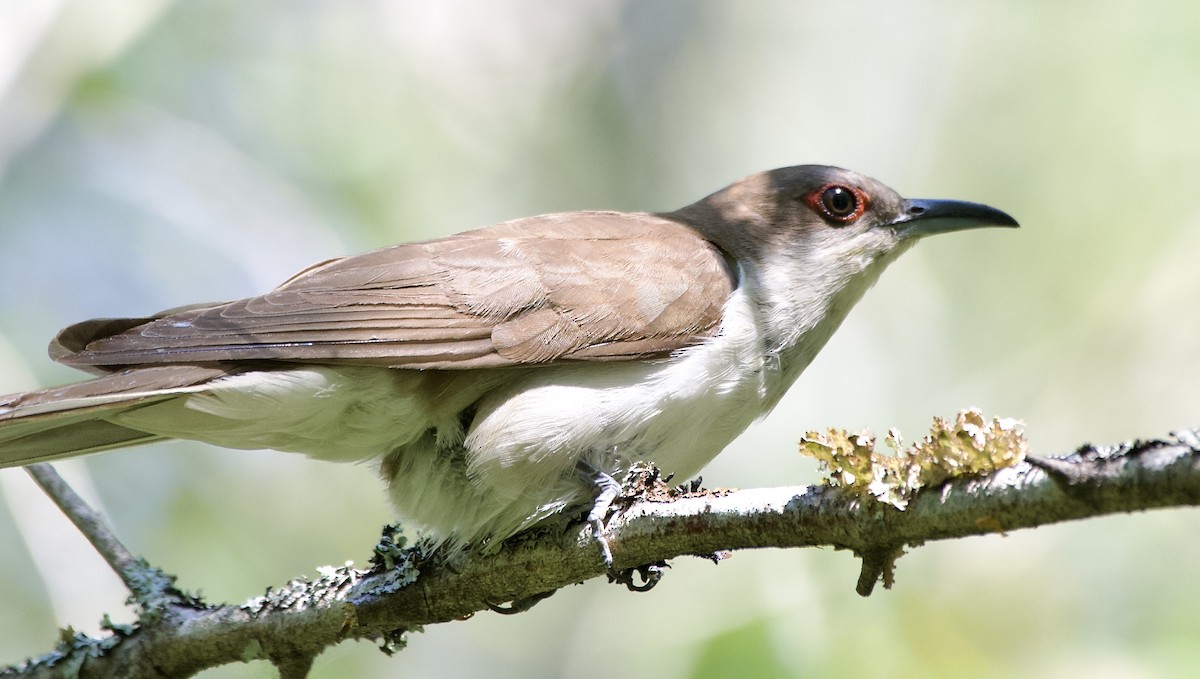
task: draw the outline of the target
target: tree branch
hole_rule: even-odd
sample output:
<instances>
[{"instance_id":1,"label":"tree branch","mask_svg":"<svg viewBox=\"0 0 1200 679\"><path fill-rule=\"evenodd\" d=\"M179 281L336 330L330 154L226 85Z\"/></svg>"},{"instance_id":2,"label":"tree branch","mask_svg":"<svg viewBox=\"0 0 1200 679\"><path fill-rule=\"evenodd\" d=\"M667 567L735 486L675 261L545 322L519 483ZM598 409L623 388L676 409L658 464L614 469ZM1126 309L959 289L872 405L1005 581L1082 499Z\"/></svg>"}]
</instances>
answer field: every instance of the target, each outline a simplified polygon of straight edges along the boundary
<instances>
[{"instance_id":1,"label":"tree branch","mask_svg":"<svg viewBox=\"0 0 1200 679\"><path fill-rule=\"evenodd\" d=\"M173 603L194 604L187 597L173 587L174 578L151 566L141 559L134 557L110 529L103 517L90 506L75 492L49 463L37 463L24 468L35 482L78 529L114 571L130 591L134 601L145 615Z\"/></svg>"},{"instance_id":2,"label":"tree branch","mask_svg":"<svg viewBox=\"0 0 1200 679\"><path fill-rule=\"evenodd\" d=\"M1008 531L1116 513L1200 504L1200 430L1174 432L1169 438L1100 448L1088 445L1065 457L1035 458L979 477L959 478L916 494L905 511L828 486L720 491L669 491L652 474L640 477L617 503L624 508L608 523L607 534L617 569L628 569L685 555L713 556L726 549L826 546L850 550L864 561L857 588L865 596L879 580L889 587L895 562L903 550L930 541ZM159 604L133 628L116 630L104 641L73 637L48 656L0 671L0 677L25 676L128 676L136 668L169 676L187 676L209 666L267 658L289 676L304 676L312 659L326 647L347 639L376 639L387 651L402 645L404 632L424 625L462 619L506 601L533 602L558 588L606 574L589 526L577 521L567 530L542 529L515 538L494 554L468 554L448 564L419 545L408 548L386 531L372 569L326 568L315 582L295 581L239 606L205 607L186 597Z\"/></svg>"},{"instance_id":3,"label":"tree branch","mask_svg":"<svg viewBox=\"0 0 1200 679\"><path fill-rule=\"evenodd\" d=\"M92 509L65 481L49 463L36 463L24 468L35 482L68 518L131 590L136 587L136 559L112 532L100 514Z\"/></svg>"}]
</instances>

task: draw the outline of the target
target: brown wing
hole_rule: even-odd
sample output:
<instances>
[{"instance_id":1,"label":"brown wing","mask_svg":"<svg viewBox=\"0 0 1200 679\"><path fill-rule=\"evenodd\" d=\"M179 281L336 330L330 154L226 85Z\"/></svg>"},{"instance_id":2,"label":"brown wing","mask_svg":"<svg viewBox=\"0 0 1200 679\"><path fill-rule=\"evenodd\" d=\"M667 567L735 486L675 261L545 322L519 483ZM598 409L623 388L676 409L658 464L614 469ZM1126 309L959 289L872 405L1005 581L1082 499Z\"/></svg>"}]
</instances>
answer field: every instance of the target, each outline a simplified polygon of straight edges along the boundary
<instances>
[{"instance_id":1,"label":"brown wing","mask_svg":"<svg viewBox=\"0 0 1200 679\"><path fill-rule=\"evenodd\" d=\"M331 361L413 368L462 368L541 363L562 359L613 360L661 356L713 334L735 279L721 253L689 227L649 214L587 212L549 215L508 222L428 242L403 244L315 265L265 295L223 304L173 310L148 319L93 320L66 328L51 346L51 354L62 363L105 370L127 365L242 360Z\"/></svg>"}]
</instances>

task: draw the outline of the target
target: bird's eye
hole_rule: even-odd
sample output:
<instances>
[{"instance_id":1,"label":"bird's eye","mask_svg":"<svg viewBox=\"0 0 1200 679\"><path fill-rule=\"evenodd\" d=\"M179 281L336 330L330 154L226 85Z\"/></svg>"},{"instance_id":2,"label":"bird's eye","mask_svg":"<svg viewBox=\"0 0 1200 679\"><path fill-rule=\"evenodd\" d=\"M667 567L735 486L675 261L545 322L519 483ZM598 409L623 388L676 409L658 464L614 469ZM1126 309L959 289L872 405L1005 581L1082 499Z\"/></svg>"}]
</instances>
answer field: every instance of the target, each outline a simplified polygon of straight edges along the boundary
<instances>
[{"instance_id":1,"label":"bird's eye","mask_svg":"<svg viewBox=\"0 0 1200 679\"><path fill-rule=\"evenodd\" d=\"M861 214L861 202L856 192L845 186L834 185L826 187L819 193L819 203L822 210L827 216L841 222L850 222Z\"/></svg>"},{"instance_id":2,"label":"bird's eye","mask_svg":"<svg viewBox=\"0 0 1200 679\"><path fill-rule=\"evenodd\" d=\"M808 208L822 216L832 226L842 226L852 223L864 214L868 206L868 197L862 190L852 186L828 183L798 197Z\"/></svg>"}]
</instances>

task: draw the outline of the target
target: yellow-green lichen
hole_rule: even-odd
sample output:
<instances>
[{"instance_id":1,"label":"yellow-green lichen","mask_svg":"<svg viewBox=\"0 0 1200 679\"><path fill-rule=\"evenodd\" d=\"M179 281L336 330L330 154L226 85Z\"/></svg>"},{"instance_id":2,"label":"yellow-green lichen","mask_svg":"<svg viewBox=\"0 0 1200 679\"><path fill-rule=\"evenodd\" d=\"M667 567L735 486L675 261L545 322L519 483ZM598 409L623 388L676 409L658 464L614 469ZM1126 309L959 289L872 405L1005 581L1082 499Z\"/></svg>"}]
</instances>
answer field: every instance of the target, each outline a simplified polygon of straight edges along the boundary
<instances>
[{"instance_id":1,"label":"yellow-green lichen","mask_svg":"<svg viewBox=\"0 0 1200 679\"><path fill-rule=\"evenodd\" d=\"M872 497L903 510L916 492L923 488L937 486L954 477L983 474L1015 464L1023 459L1027 451L1027 443L1020 429L1021 422L1010 418L995 418L988 422L980 410L972 408L960 412L953 423L937 417L929 434L906 449L897 430L891 429L883 439L893 454L875 452L875 438L867 432L852 434L843 430L830 429L826 433L808 432L800 441L801 452L817 459L827 474L827 483L847 489L864 497Z\"/></svg>"}]
</instances>

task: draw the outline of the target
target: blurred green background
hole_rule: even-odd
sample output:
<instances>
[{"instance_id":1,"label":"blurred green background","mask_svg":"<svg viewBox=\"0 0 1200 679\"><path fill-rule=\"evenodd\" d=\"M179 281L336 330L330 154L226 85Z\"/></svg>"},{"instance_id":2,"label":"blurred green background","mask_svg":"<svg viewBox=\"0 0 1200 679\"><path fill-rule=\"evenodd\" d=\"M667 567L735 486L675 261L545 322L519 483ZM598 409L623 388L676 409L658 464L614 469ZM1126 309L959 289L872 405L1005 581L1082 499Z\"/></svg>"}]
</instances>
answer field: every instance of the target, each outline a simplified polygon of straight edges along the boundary
<instances>
[{"instance_id":1,"label":"blurred green background","mask_svg":"<svg viewBox=\"0 0 1200 679\"><path fill-rule=\"evenodd\" d=\"M971 405L1024 420L1035 451L1047 454L1200 424L1200 5L1194 2L619 2L614 0L366 3L104 0L0 3L0 392L79 379L43 357L46 340L68 322L254 295L319 259L537 213L577 209L670 210L756 170L808 162L838 164L875 176L908 196L974 199L1011 211L1025 228L957 234L924 243L892 267L781 405L705 471L710 485L750 487L814 482L815 468L794 451L800 433L830 426L923 433L931 418ZM853 593L858 564L847 554L820 550L742 552L720 565L680 558L655 592L641 596L596 581L566 590L519 617L482 614L412 636L409 649L389 659L366 643L347 643L319 657L314 676L665 677L1161 677L1189 675L1200 663L1199 514L1175 510L925 546L899 562L897 587L862 600ZM271 452L233 452L173 442L64 463L61 470L100 504L128 546L214 600L239 602L325 563L363 562L390 510L369 468L325 464ZM19 470L3 470L0 484L0 664L49 650L59 624L93 632L103 611L128 621L120 585ZM274 676L262 663L211 671L205 677Z\"/></svg>"}]
</instances>

